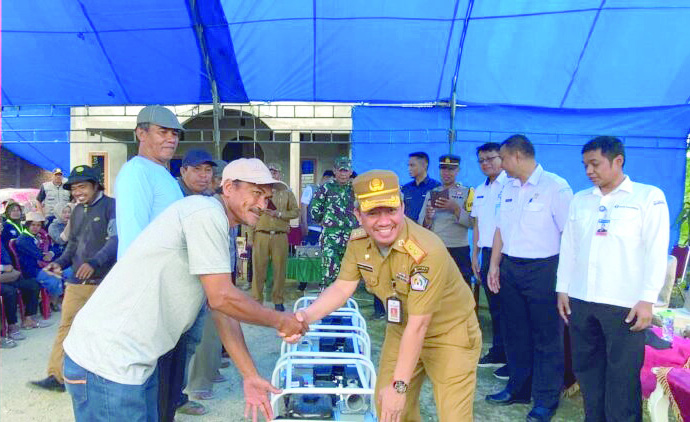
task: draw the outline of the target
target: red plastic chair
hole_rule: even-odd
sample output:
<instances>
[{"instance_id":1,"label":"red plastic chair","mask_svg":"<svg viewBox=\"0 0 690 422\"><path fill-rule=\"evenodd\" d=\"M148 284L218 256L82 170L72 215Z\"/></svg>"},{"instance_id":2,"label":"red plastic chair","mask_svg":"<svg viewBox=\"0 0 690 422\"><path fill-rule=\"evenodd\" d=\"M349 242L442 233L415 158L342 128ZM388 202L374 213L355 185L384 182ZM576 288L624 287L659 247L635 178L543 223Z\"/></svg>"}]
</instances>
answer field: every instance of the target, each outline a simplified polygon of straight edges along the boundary
<instances>
[{"instance_id":1,"label":"red plastic chair","mask_svg":"<svg viewBox=\"0 0 690 422\"><path fill-rule=\"evenodd\" d=\"M50 301L50 297L48 292L45 288L40 288L40 302L41 313L45 321L51 317ZM13 265L20 273L22 272L18 253L16 249L16 239L11 239L8 244L10 254L13 261ZM21 297L21 293L18 294L20 313L23 319L25 316L25 308Z\"/></svg>"}]
</instances>

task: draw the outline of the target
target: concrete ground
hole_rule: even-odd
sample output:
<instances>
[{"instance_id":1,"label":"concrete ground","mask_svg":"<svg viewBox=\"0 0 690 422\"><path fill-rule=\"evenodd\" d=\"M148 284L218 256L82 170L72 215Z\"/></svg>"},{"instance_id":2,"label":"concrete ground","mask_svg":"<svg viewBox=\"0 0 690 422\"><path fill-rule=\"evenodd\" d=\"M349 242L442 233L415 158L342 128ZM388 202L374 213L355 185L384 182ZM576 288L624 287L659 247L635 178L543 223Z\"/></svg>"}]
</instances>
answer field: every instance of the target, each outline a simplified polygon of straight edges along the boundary
<instances>
[{"instance_id":1,"label":"concrete ground","mask_svg":"<svg viewBox=\"0 0 690 422\"><path fill-rule=\"evenodd\" d=\"M39 391L29 388L26 381L44 378L46 365L59 320L59 315L53 315L51 319L55 324L48 328L25 331L27 339L20 342L17 348L0 350L0 422L24 421L49 422L73 421L73 416L69 394ZM180 415L175 419L180 422L204 421L211 422L223 422L243 421L244 406L240 376L232 366L221 371L230 380L215 386L216 399L202 402L209 408L209 414L202 416L192 416ZM493 377L492 368L479 368L474 406L475 420L496 422L509 421L524 421L530 405L517 405L502 407L488 405L484 400L485 395L500 391L506 383ZM244 331L247 343L259 371L264 377L269 378L279 356L280 340L272 329L244 325ZM553 422L574 422L584 420L581 395L563 399ZM423 388L421 401L423 421L437 421L431 386L427 380ZM385 325L384 320L368 321L373 348L372 360L377 363ZM490 320L485 306L480 306L480 321L485 340L484 354L488 348L487 343L490 339ZM368 319L372 312L371 295L358 291L357 296L363 316ZM291 305L299 295L294 282L289 280L287 290L289 297L285 305ZM645 414L645 421L650 420Z\"/></svg>"}]
</instances>

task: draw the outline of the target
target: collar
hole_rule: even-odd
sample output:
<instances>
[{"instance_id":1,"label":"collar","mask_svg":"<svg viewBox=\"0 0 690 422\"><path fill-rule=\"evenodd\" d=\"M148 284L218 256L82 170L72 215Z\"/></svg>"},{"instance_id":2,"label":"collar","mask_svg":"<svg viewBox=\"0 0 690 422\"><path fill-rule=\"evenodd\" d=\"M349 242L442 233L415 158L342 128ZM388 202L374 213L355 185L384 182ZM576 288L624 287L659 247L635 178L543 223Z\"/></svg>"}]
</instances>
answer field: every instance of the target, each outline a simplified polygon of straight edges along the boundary
<instances>
[{"instance_id":1,"label":"collar","mask_svg":"<svg viewBox=\"0 0 690 422\"><path fill-rule=\"evenodd\" d=\"M625 177L621 184L608 194L609 195L615 194L620 191L631 193L633 192L633 183L629 176L625 175ZM599 186L594 186L592 194L603 197L604 196L600 190Z\"/></svg>"},{"instance_id":2,"label":"collar","mask_svg":"<svg viewBox=\"0 0 690 422\"><path fill-rule=\"evenodd\" d=\"M540 180L540 179L544 172L543 168L539 163L537 165L527 180L525 184L530 184L536 186ZM521 180L517 177L513 179L513 185L518 187L522 186Z\"/></svg>"},{"instance_id":3,"label":"collar","mask_svg":"<svg viewBox=\"0 0 690 422\"><path fill-rule=\"evenodd\" d=\"M413 178L413 182L416 186L420 186L425 185L429 183L429 177L427 173L427 175L418 185L415 178L414 180Z\"/></svg>"},{"instance_id":4,"label":"collar","mask_svg":"<svg viewBox=\"0 0 690 422\"><path fill-rule=\"evenodd\" d=\"M95 198L88 204L86 205L90 207L93 206L104 196L103 191L99 191Z\"/></svg>"}]
</instances>

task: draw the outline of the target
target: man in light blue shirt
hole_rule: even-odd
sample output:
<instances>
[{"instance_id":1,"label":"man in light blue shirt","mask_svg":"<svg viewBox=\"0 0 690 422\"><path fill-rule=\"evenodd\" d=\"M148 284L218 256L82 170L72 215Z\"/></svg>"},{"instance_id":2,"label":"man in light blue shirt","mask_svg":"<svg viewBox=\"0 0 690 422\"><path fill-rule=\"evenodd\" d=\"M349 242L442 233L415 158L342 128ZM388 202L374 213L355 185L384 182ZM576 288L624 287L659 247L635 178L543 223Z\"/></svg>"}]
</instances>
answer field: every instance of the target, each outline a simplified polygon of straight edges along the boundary
<instances>
[{"instance_id":1,"label":"man in light blue shirt","mask_svg":"<svg viewBox=\"0 0 690 422\"><path fill-rule=\"evenodd\" d=\"M173 113L163 106L146 106L139 112L137 119L136 135L139 141L138 155L129 160L121 169L117 177L115 187L116 205L118 244L118 260L122 257L131 243L152 220L172 203L183 197L180 187L168 170L167 166L177 148L182 127Z\"/></svg>"},{"instance_id":2,"label":"man in light blue shirt","mask_svg":"<svg viewBox=\"0 0 690 422\"><path fill-rule=\"evenodd\" d=\"M138 155L129 160L120 170L115 183L118 247L117 260L121 260L132 243L151 221L175 201L183 198L183 193L178 182L170 173L167 167L177 148L180 134L183 129L174 113L163 106L145 106L139 113L137 117L136 135L139 141ZM186 345L179 344L159 359L158 412L163 422L173 421L179 397L179 392L184 381L184 366L186 354Z\"/></svg>"}]
</instances>

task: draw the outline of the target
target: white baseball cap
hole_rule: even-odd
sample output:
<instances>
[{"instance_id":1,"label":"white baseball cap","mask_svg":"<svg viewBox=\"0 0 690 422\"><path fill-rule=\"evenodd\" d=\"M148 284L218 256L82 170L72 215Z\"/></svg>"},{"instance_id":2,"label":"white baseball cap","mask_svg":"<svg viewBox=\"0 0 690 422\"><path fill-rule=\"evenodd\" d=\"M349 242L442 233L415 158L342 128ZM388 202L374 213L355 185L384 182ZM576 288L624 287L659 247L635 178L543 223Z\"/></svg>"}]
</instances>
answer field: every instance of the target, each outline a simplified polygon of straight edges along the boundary
<instances>
[{"instance_id":1,"label":"white baseball cap","mask_svg":"<svg viewBox=\"0 0 690 422\"><path fill-rule=\"evenodd\" d=\"M256 158L241 158L231 162L224 167L222 174L222 182L229 180L235 180L242 181L259 185L273 185L273 188L280 190L287 189L287 185L283 182L273 178L267 166L260 160Z\"/></svg>"}]
</instances>

